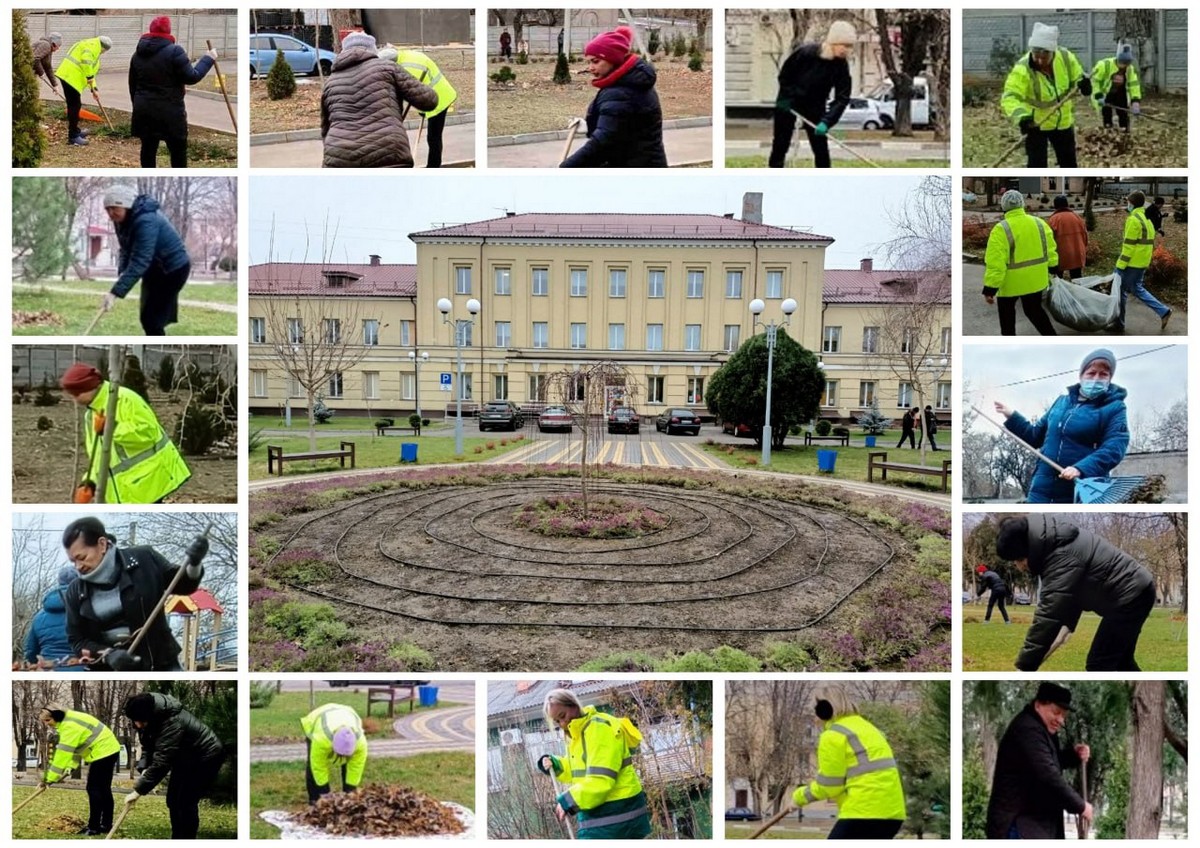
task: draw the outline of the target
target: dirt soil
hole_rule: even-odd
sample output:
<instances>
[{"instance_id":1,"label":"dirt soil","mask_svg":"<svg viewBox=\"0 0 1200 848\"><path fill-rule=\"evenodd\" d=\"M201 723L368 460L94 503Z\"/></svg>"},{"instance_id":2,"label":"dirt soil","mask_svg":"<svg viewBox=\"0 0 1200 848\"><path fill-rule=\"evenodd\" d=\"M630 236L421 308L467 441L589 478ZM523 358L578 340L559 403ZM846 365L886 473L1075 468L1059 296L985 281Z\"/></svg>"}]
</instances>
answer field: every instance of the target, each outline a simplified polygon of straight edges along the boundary
<instances>
[{"instance_id":1,"label":"dirt soil","mask_svg":"<svg viewBox=\"0 0 1200 848\"><path fill-rule=\"evenodd\" d=\"M47 135L47 142L41 165L46 168L107 168L140 168L140 139L128 136L131 117L130 113L110 108L106 110L116 130L111 134L104 122L81 121L81 127L89 132L87 147L68 146L68 128L64 107L52 105L46 106L43 126ZM237 167L237 144L235 136L193 126L188 131L189 167ZM169 167L169 155L165 144L160 144L157 167ZM94 104L85 102L84 107L99 115L101 110Z\"/></svg>"},{"instance_id":2,"label":"dirt soil","mask_svg":"<svg viewBox=\"0 0 1200 848\"><path fill-rule=\"evenodd\" d=\"M321 84L317 77L297 77L297 88L292 98L272 102L268 97L264 76L250 81L251 134L320 128L320 102ZM450 113L475 110L475 80L473 47L431 49L423 51L430 56L451 82L459 95Z\"/></svg>"},{"instance_id":3,"label":"dirt soil","mask_svg":"<svg viewBox=\"0 0 1200 848\"><path fill-rule=\"evenodd\" d=\"M571 65L571 82L564 85L555 84L552 79L555 65L553 61L508 65L516 75L516 81L504 84L488 81L488 136L499 136L564 129L572 117L584 117L597 91L586 71L586 62L581 58ZM702 71L694 72L688 69L686 58L656 59L657 88L664 119L713 115L713 87L710 54L706 54ZM488 67L488 74L494 73L500 66L492 62Z\"/></svg>"},{"instance_id":4,"label":"dirt soil","mask_svg":"<svg viewBox=\"0 0 1200 848\"><path fill-rule=\"evenodd\" d=\"M14 503L70 503L75 463L75 418L78 408L65 398L57 406L37 407L31 403L36 392L29 392L26 402L12 406L13 450L12 490ZM187 483L166 499L166 503L207 504L212 503L237 503L237 467L236 446L232 446L203 457L184 457L193 474ZM151 388L150 402L163 426L171 430L185 406L183 400L171 403L160 393ZM38 431L37 420L44 415L55 425L47 431ZM80 476L86 467L87 457L80 442Z\"/></svg>"},{"instance_id":5,"label":"dirt soil","mask_svg":"<svg viewBox=\"0 0 1200 848\"><path fill-rule=\"evenodd\" d=\"M672 519L665 529L638 539L582 540L549 538L512 526L511 517L523 504L552 492L571 490L571 484L548 479L489 486L394 492L364 498L323 511L286 517L264 533L282 541L297 534L284 548L319 550L341 570L334 579L292 587L333 604L364 638L406 639L433 653L440 671L523 671L576 668L594 657L619 651L712 649L724 644L750 651L823 621L884 562L907 546L897 535L820 508L653 485L611 487L611 493L642 501Z\"/></svg>"}]
</instances>

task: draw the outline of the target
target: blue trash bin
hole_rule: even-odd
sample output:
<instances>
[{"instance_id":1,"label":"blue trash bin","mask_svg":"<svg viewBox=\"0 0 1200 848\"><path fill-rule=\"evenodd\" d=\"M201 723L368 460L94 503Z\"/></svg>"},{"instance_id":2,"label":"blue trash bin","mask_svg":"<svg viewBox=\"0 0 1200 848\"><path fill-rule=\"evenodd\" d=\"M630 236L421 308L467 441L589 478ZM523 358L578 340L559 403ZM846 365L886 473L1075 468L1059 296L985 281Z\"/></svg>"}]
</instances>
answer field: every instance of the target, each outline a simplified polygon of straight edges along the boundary
<instances>
[{"instance_id":1,"label":"blue trash bin","mask_svg":"<svg viewBox=\"0 0 1200 848\"><path fill-rule=\"evenodd\" d=\"M866 435L864 438L865 447L872 448L876 446L877 435Z\"/></svg>"},{"instance_id":2,"label":"blue trash bin","mask_svg":"<svg viewBox=\"0 0 1200 848\"><path fill-rule=\"evenodd\" d=\"M438 687L430 685L417 686L420 707L433 707L437 705L438 699Z\"/></svg>"},{"instance_id":3,"label":"blue trash bin","mask_svg":"<svg viewBox=\"0 0 1200 848\"><path fill-rule=\"evenodd\" d=\"M837 454L837 450L821 449L817 449L818 470L821 472L830 473L834 472Z\"/></svg>"},{"instance_id":4,"label":"blue trash bin","mask_svg":"<svg viewBox=\"0 0 1200 848\"><path fill-rule=\"evenodd\" d=\"M400 461L404 463L408 462L417 463L418 443L401 443Z\"/></svg>"}]
</instances>

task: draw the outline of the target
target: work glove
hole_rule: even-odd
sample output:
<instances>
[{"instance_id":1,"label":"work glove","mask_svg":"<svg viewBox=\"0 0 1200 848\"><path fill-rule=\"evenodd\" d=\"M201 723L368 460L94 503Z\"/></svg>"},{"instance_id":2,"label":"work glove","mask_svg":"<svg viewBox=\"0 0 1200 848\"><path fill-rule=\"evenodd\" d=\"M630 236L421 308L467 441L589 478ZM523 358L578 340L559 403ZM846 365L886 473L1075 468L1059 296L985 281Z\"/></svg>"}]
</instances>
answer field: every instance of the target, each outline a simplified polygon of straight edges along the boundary
<instances>
[{"instance_id":1,"label":"work glove","mask_svg":"<svg viewBox=\"0 0 1200 848\"><path fill-rule=\"evenodd\" d=\"M204 536L197 536L189 545L185 552L185 557L190 565L198 565L208 553L210 548L208 539Z\"/></svg>"},{"instance_id":2,"label":"work glove","mask_svg":"<svg viewBox=\"0 0 1200 848\"><path fill-rule=\"evenodd\" d=\"M78 504L89 504L93 502L95 497L96 487L94 483L90 481L85 481L75 488L73 499L73 503Z\"/></svg>"},{"instance_id":3,"label":"work glove","mask_svg":"<svg viewBox=\"0 0 1200 848\"><path fill-rule=\"evenodd\" d=\"M1101 105L1105 99L1105 95L1102 93L1096 92L1093 98L1096 104L1097 105Z\"/></svg>"},{"instance_id":4,"label":"work glove","mask_svg":"<svg viewBox=\"0 0 1200 848\"><path fill-rule=\"evenodd\" d=\"M1093 92L1093 87L1092 82L1089 77L1084 77L1079 81L1078 88L1082 95L1087 96L1091 96Z\"/></svg>"},{"instance_id":5,"label":"work glove","mask_svg":"<svg viewBox=\"0 0 1200 848\"><path fill-rule=\"evenodd\" d=\"M1139 101L1133 101L1130 108L1131 113L1136 116L1141 114L1141 107Z\"/></svg>"},{"instance_id":6,"label":"work glove","mask_svg":"<svg viewBox=\"0 0 1200 848\"><path fill-rule=\"evenodd\" d=\"M104 431L106 422L106 416L102 413L95 413L93 416L93 429L95 434L102 435Z\"/></svg>"},{"instance_id":7,"label":"work glove","mask_svg":"<svg viewBox=\"0 0 1200 848\"><path fill-rule=\"evenodd\" d=\"M818 136L825 136L830 128L826 124L823 120L822 122L818 123L814 129L814 134Z\"/></svg>"},{"instance_id":8,"label":"work glove","mask_svg":"<svg viewBox=\"0 0 1200 848\"><path fill-rule=\"evenodd\" d=\"M126 808L132 807L142 796L136 791L131 791L125 796L124 803Z\"/></svg>"},{"instance_id":9,"label":"work glove","mask_svg":"<svg viewBox=\"0 0 1200 848\"><path fill-rule=\"evenodd\" d=\"M1052 643L1043 658L1043 663L1058 649L1066 643L1072 634L1072 632L1067 626L1063 625Z\"/></svg>"},{"instance_id":10,"label":"work glove","mask_svg":"<svg viewBox=\"0 0 1200 848\"><path fill-rule=\"evenodd\" d=\"M1026 116L1020 120L1018 127L1022 135L1027 135L1035 130L1035 123L1032 116Z\"/></svg>"},{"instance_id":11,"label":"work glove","mask_svg":"<svg viewBox=\"0 0 1200 848\"><path fill-rule=\"evenodd\" d=\"M210 48L205 54L214 61L214 62L219 59L219 55L217 50L214 48Z\"/></svg>"},{"instance_id":12,"label":"work glove","mask_svg":"<svg viewBox=\"0 0 1200 848\"><path fill-rule=\"evenodd\" d=\"M781 97L776 100L775 109L786 112L789 111L793 108L792 102L789 98Z\"/></svg>"},{"instance_id":13,"label":"work glove","mask_svg":"<svg viewBox=\"0 0 1200 848\"><path fill-rule=\"evenodd\" d=\"M37 787L39 790L43 790L48 789L49 785L45 779L43 779L38 783Z\"/></svg>"},{"instance_id":14,"label":"work glove","mask_svg":"<svg viewBox=\"0 0 1200 848\"><path fill-rule=\"evenodd\" d=\"M539 758L537 765L542 774L549 776L553 774L557 774L561 769L560 761L552 755L546 754Z\"/></svg>"},{"instance_id":15,"label":"work glove","mask_svg":"<svg viewBox=\"0 0 1200 848\"><path fill-rule=\"evenodd\" d=\"M566 814L574 814L578 812L578 808L567 792L563 792L557 797L556 801L559 808Z\"/></svg>"},{"instance_id":16,"label":"work glove","mask_svg":"<svg viewBox=\"0 0 1200 848\"><path fill-rule=\"evenodd\" d=\"M117 295L111 292L103 294L102 299L101 308L106 312L111 311L117 300Z\"/></svg>"},{"instance_id":17,"label":"work glove","mask_svg":"<svg viewBox=\"0 0 1200 848\"><path fill-rule=\"evenodd\" d=\"M141 669L141 658L131 654L127 650L119 648L115 648L110 650L104 655L103 660L110 670L119 672L124 671L133 671Z\"/></svg>"}]
</instances>

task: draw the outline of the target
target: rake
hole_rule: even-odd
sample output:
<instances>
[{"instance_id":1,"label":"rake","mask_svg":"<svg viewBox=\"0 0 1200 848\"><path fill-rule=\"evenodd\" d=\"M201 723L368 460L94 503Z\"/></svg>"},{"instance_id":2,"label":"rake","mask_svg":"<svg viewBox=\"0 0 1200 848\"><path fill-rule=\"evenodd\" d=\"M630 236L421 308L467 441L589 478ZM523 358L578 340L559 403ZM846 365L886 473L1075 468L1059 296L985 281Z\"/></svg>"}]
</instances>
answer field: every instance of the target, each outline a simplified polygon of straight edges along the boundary
<instances>
[{"instance_id":1,"label":"rake","mask_svg":"<svg viewBox=\"0 0 1200 848\"><path fill-rule=\"evenodd\" d=\"M1131 495L1144 485L1147 478L1143 476L1107 476L1103 477L1079 478L1075 480L1074 497L1073 504L1113 504L1126 503ZM972 410L982 418L995 426L1024 449L1033 454L1061 474L1066 469L1017 436L1001 424L993 420L972 404Z\"/></svg>"},{"instance_id":2,"label":"rake","mask_svg":"<svg viewBox=\"0 0 1200 848\"><path fill-rule=\"evenodd\" d=\"M747 838L751 840L758 839L769 830L797 809L793 806L787 804L782 810L765 822Z\"/></svg>"}]
</instances>

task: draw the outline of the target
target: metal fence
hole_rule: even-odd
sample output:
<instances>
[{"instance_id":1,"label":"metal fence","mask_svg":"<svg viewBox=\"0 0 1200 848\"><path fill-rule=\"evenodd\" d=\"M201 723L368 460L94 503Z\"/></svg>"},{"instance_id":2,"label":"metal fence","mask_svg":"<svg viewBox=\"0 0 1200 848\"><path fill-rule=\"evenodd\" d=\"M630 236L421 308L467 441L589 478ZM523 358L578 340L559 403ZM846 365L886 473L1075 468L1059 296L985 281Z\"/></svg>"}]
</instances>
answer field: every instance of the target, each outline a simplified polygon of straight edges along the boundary
<instances>
[{"instance_id":1,"label":"metal fence","mask_svg":"<svg viewBox=\"0 0 1200 848\"><path fill-rule=\"evenodd\" d=\"M150 23L157 14L135 15L70 15L27 12L26 31L32 41L52 31L60 32L63 37L62 56L77 41L104 35L112 39L113 46L109 56L132 56L141 36L148 31ZM199 57L207 49L206 40L211 40L223 59L237 60L239 54L238 47L237 15L198 14L192 15L171 15L172 32L178 44L184 47L190 57Z\"/></svg>"}]
</instances>

